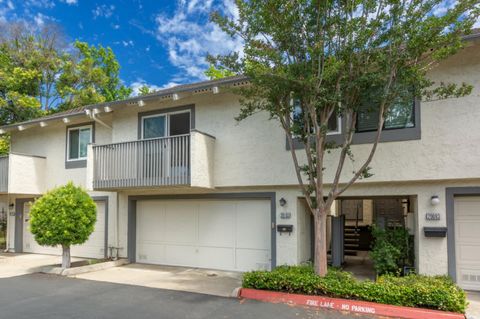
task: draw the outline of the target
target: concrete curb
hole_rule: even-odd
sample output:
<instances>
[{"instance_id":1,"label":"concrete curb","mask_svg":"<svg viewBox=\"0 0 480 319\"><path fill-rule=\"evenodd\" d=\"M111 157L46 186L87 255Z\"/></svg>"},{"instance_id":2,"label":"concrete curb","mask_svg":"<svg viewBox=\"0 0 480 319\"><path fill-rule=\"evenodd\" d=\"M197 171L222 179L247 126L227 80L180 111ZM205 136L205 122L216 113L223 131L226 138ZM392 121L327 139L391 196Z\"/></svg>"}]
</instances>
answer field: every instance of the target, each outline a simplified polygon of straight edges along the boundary
<instances>
[{"instance_id":1,"label":"concrete curb","mask_svg":"<svg viewBox=\"0 0 480 319\"><path fill-rule=\"evenodd\" d=\"M88 265L79 267L64 269L60 267L53 267L51 266L43 267L38 271L47 274L52 274L64 276L73 276L85 273L97 271L115 267L124 265L129 263L127 259L120 259L113 261L109 261L96 264Z\"/></svg>"},{"instance_id":2,"label":"concrete curb","mask_svg":"<svg viewBox=\"0 0 480 319\"><path fill-rule=\"evenodd\" d=\"M389 317L411 319L466 319L463 314L418 308L397 306L368 302L335 298L294 294L242 288L240 291L240 298L250 299L273 303L284 303L292 305L307 306L311 307L353 312L364 314L371 314Z\"/></svg>"},{"instance_id":3,"label":"concrete curb","mask_svg":"<svg viewBox=\"0 0 480 319\"><path fill-rule=\"evenodd\" d=\"M241 287L237 287L235 288L234 288L232 292L230 297L237 298L239 298L241 293L242 288Z\"/></svg>"}]
</instances>

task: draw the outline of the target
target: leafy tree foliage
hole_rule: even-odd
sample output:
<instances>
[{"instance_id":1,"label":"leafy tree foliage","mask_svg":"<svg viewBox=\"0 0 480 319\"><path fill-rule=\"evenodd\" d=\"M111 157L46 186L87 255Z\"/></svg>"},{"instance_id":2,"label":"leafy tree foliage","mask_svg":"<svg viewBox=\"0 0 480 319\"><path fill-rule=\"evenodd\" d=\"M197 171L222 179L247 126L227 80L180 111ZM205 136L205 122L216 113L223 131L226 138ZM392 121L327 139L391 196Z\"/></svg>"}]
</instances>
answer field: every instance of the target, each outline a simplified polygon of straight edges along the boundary
<instances>
[{"instance_id":1,"label":"leafy tree foliage","mask_svg":"<svg viewBox=\"0 0 480 319\"><path fill-rule=\"evenodd\" d=\"M303 0L295 1L273 0L237 0L238 18L234 20L217 12L212 13L212 20L233 37L240 37L244 42L243 54L233 53L225 56L209 57L211 63L237 74L244 74L250 78L250 86L239 89L243 108L237 119L241 120L259 111L266 111L272 119L279 121L286 133L299 184L314 218L316 239L314 260L316 273L324 277L327 271L326 220L333 202L358 180L372 176L370 164L377 148L385 121L394 112L399 111L393 106L411 101L413 96L431 98L460 97L471 92L471 86L467 84L434 83L426 74L441 61L458 52L463 46L462 36L468 34L479 15L478 0L460 0L440 15L435 13L439 7L449 7L445 0L360 0L338 1ZM369 105L369 116L376 117L377 127L374 140L367 155L361 157L361 163L354 163L354 172L345 171L345 162L356 160L351 146L361 108ZM336 144L327 138L329 119L338 116L342 118L343 141ZM302 151L295 151L294 142L296 138L305 145ZM337 164L326 166L326 159Z\"/></svg>"},{"instance_id":2,"label":"leafy tree foliage","mask_svg":"<svg viewBox=\"0 0 480 319\"><path fill-rule=\"evenodd\" d=\"M64 101L58 109L67 109L80 106L108 101L121 100L129 97L133 90L127 87L120 82L119 74L120 66L111 48L105 48L101 46L96 47L84 42L76 41L74 46L78 51L78 57L67 62L64 67L64 71L60 76L57 84L57 88Z\"/></svg>"},{"instance_id":3,"label":"leafy tree foliage","mask_svg":"<svg viewBox=\"0 0 480 319\"><path fill-rule=\"evenodd\" d=\"M214 80L224 78L229 76L233 76L236 74L235 73L221 66L221 65L217 67L213 64L211 64L208 69L204 72L207 77L211 80Z\"/></svg>"},{"instance_id":4,"label":"leafy tree foliage","mask_svg":"<svg viewBox=\"0 0 480 319\"><path fill-rule=\"evenodd\" d=\"M143 96L148 94L155 93L156 91L155 89L151 88L147 85L142 85L139 89L139 96Z\"/></svg>"},{"instance_id":5,"label":"leafy tree foliage","mask_svg":"<svg viewBox=\"0 0 480 319\"><path fill-rule=\"evenodd\" d=\"M77 245L85 243L93 231L96 220L96 205L90 196L81 188L76 186L71 182L64 186L56 188L48 192L34 202L30 212L30 229L37 243L44 246L61 246L63 251L62 268L70 268L70 246Z\"/></svg>"},{"instance_id":6,"label":"leafy tree foliage","mask_svg":"<svg viewBox=\"0 0 480 319\"><path fill-rule=\"evenodd\" d=\"M53 24L46 24L42 29L34 31L22 22L4 26L0 35L0 126L35 118L50 113L99 102L110 101L127 98L132 91L121 83L119 75L120 66L112 50L108 48L90 46L86 43L78 41L74 43L74 53L69 49L62 32L58 26ZM4 136L1 143L8 142L8 138Z\"/></svg>"}]
</instances>

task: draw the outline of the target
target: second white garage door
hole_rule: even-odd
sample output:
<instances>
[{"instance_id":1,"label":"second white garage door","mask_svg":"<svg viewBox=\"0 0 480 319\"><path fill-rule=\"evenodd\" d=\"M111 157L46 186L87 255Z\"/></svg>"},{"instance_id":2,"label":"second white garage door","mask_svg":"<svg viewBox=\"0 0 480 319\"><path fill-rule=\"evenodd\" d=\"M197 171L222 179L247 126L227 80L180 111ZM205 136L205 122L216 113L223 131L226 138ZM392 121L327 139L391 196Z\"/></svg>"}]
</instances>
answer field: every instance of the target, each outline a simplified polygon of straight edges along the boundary
<instances>
[{"instance_id":1,"label":"second white garage door","mask_svg":"<svg viewBox=\"0 0 480 319\"><path fill-rule=\"evenodd\" d=\"M480 201L480 197L475 196L473 197L456 197L454 210L455 218L455 244L457 276L457 282L462 289L473 290L480 290Z\"/></svg>"},{"instance_id":2,"label":"second white garage door","mask_svg":"<svg viewBox=\"0 0 480 319\"><path fill-rule=\"evenodd\" d=\"M228 270L245 271L256 269L270 269L271 261L271 224L270 201L264 200L147 200L137 202L136 255L136 261L140 263L160 264Z\"/></svg>"}]
</instances>

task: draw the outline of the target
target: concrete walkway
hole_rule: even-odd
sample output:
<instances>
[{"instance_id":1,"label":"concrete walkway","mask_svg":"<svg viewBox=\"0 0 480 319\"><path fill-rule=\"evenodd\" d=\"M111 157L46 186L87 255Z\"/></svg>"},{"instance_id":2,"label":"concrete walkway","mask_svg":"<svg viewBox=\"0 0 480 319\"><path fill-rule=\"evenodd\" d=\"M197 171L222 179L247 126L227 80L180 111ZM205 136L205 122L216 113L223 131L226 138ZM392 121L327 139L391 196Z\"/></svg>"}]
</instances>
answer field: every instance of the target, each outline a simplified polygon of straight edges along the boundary
<instances>
[{"instance_id":1,"label":"concrete walkway","mask_svg":"<svg viewBox=\"0 0 480 319\"><path fill-rule=\"evenodd\" d=\"M48 265L59 264L61 263L61 256L22 253L23 254L7 253L0 253L0 278L6 278L28 274L34 273L39 271L43 267ZM76 258L72 258L72 261L81 260Z\"/></svg>"},{"instance_id":2,"label":"concrete walkway","mask_svg":"<svg viewBox=\"0 0 480 319\"><path fill-rule=\"evenodd\" d=\"M72 277L77 278L106 282L139 286L200 293L219 296L232 296L233 291L237 288L241 286L241 273L191 268L150 265L132 264L127 266L116 267L104 270L72 276Z\"/></svg>"},{"instance_id":3,"label":"concrete walkway","mask_svg":"<svg viewBox=\"0 0 480 319\"><path fill-rule=\"evenodd\" d=\"M480 292L467 291L467 296L469 304L466 314L466 318L469 319L480 319Z\"/></svg>"}]
</instances>

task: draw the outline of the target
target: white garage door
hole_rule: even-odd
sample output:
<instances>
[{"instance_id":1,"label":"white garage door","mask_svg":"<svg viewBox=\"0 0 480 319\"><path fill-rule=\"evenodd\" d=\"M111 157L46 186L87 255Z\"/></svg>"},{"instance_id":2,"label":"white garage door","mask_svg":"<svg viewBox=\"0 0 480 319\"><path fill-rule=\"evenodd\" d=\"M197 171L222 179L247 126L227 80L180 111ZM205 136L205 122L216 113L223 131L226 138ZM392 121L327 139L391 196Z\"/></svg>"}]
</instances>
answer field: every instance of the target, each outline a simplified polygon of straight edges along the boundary
<instances>
[{"instance_id":1,"label":"white garage door","mask_svg":"<svg viewBox=\"0 0 480 319\"><path fill-rule=\"evenodd\" d=\"M137 202L137 215L136 262L143 263L172 265L229 270L246 271L256 269L270 269L271 261L271 227L270 202L265 200L149 200Z\"/></svg>"},{"instance_id":2,"label":"white garage door","mask_svg":"<svg viewBox=\"0 0 480 319\"><path fill-rule=\"evenodd\" d=\"M480 202L480 197L456 197L454 210L455 218L455 230L457 282L462 289L473 290L480 290Z\"/></svg>"},{"instance_id":3,"label":"white garage door","mask_svg":"<svg viewBox=\"0 0 480 319\"><path fill-rule=\"evenodd\" d=\"M104 258L105 250L104 244L105 242L105 213L106 205L104 201L95 202L97 206L97 220L94 231L90 236L87 242L82 245L72 246L71 249L71 255L76 257L95 258ZM34 239L34 237L29 230L29 214L31 203L24 203L24 218L23 241L23 251L31 253L48 254L61 255L61 248L55 247L48 247L40 246Z\"/></svg>"}]
</instances>

